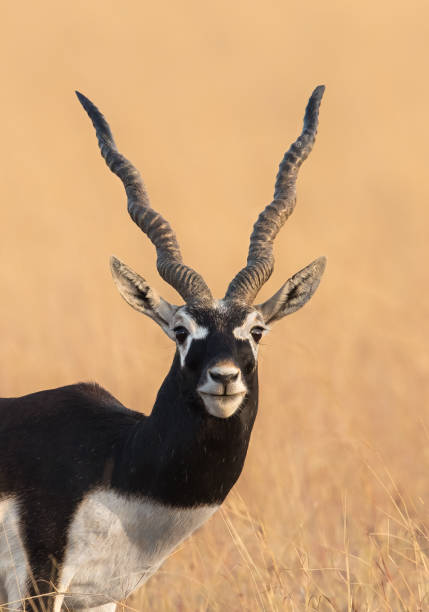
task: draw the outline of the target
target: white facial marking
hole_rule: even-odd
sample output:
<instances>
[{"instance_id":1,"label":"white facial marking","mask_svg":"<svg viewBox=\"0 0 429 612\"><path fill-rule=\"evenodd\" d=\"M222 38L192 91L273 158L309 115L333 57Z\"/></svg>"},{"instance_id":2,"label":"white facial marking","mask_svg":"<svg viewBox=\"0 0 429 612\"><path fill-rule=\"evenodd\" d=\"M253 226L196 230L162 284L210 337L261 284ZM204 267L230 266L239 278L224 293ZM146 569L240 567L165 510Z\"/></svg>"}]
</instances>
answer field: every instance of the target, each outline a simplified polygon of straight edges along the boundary
<instances>
[{"instance_id":1,"label":"white facial marking","mask_svg":"<svg viewBox=\"0 0 429 612\"><path fill-rule=\"evenodd\" d=\"M27 558L19 526L19 510L18 503L12 498L0 499L0 605L9 602L11 603L11 609L19 609L22 601L27 595L27 583L28 571Z\"/></svg>"},{"instance_id":2,"label":"white facial marking","mask_svg":"<svg viewBox=\"0 0 429 612\"><path fill-rule=\"evenodd\" d=\"M258 345L253 339L251 334L251 330L255 327L261 328L264 336L269 330L262 318L261 314L257 311L252 311L246 318L243 324L233 329L233 334L237 339L242 340L249 341L256 361L257 358L258 350Z\"/></svg>"},{"instance_id":3,"label":"white facial marking","mask_svg":"<svg viewBox=\"0 0 429 612\"><path fill-rule=\"evenodd\" d=\"M146 498L128 497L106 490L99 490L89 494L80 505L69 528L68 543L60 583L66 590L64 605L73 610L105 605L113 601L121 601L142 584L155 572L174 548L207 520L219 506L202 506L194 508L173 508Z\"/></svg>"},{"instance_id":4,"label":"white facial marking","mask_svg":"<svg viewBox=\"0 0 429 612\"><path fill-rule=\"evenodd\" d=\"M241 370L232 362L228 361L219 362L210 368L206 373L204 382L197 389L204 403L206 410L212 415L219 418L228 418L234 414L241 404L247 392L247 388L242 377Z\"/></svg>"},{"instance_id":5,"label":"white facial marking","mask_svg":"<svg viewBox=\"0 0 429 612\"><path fill-rule=\"evenodd\" d=\"M174 329L178 327L184 327L188 333L186 340L181 344L177 344L179 352L181 364L182 368L184 365L185 359L193 340L205 339L209 332L208 328L198 325L194 319L183 309L177 310L177 312L172 321L170 329L171 329L171 334L173 338L175 337L174 333Z\"/></svg>"},{"instance_id":6,"label":"white facial marking","mask_svg":"<svg viewBox=\"0 0 429 612\"><path fill-rule=\"evenodd\" d=\"M239 408L246 394L242 393L234 395L221 395L203 394L201 391L201 396L204 402L205 407L208 413L216 417L225 419L231 417Z\"/></svg>"}]
</instances>

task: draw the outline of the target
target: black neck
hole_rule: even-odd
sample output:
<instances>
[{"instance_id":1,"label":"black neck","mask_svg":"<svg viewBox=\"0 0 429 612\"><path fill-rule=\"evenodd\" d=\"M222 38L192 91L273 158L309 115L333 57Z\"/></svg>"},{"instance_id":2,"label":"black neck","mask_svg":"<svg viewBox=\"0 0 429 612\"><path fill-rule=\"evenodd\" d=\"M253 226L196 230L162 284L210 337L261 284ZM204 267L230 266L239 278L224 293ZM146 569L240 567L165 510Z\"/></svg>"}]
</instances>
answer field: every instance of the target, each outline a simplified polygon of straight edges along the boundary
<instances>
[{"instance_id":1,"label":"black neck","mask_svg":"<svg viewBox=\"0 0 429 612\"><path fill-rule=\"evenodd\" d=\"M121 469L121 481L116 484L121 488L126 487L129 492L147 495L161 502L176 506L186 507L204 504L216 504L222 502L238 478L242 470L258 405L258 383L256 369L252 381L252 387L239 410L229 419L215 418L207 413L194 390L187 390L183 382L177 354L170 370L160 389L151 415L137 425L125 449ZM123 481L124 472L128 474L127 483Z\"/></svg>"}]
</instances>

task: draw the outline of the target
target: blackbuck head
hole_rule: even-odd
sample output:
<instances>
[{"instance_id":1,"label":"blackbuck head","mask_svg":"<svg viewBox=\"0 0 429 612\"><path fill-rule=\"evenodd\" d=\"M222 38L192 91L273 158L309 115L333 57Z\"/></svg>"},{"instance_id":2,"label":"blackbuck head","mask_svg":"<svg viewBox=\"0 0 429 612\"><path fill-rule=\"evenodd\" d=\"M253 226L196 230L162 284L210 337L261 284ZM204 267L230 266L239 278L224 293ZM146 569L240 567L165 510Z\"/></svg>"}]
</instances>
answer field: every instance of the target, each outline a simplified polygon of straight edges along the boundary
<instances>
[{"instance_id":1,"label":"blackbuck head","mask_svg":"<svg viewBox=\"0 0 429 612\"><path fill-rule=\"evenodd\" d=\"M247 265L239 271L230 283L222 300L214 299L208 286L200 274L183 263L178 241L169 223L151 207L144 184L137 169L118 151L108 124L98 109L84 96L77 92L78 97L93 123L102 155L111 171L117 175L124 184L128 201L128 211L132 219L154 244L157 252L157 268L160 276L180 294L186 304L179 306L171 304L165 300L140 276L116 258L111 258L112 275L121 295L132 307L153 319L176 344L181 374L201 406L214 417L227 418L234 414L257 385L257 367L258 345L273 323L299 309L312 297L318 286L326 264L325 257L320 257L294 275L267 301L254 305L255 299L261 287L270 277L274 267L273 244L278 232L294 209L296 198L296 182L299 168L312 149L317 131L319 107L324 91L324 85L314 90L306 108L302 133L286 153L279 167L273 200L258 217L251 234Z\"/></svg>"}]
</instances>

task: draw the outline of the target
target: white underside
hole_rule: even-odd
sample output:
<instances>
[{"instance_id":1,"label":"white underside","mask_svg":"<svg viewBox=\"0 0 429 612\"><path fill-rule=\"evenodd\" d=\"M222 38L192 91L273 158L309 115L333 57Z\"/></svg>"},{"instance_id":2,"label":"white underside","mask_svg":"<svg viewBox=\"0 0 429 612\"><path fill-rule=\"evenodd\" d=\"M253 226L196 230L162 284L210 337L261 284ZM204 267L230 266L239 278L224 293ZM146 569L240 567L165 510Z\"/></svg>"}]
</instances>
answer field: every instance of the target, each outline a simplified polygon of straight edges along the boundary
<instances>
[{"instance_id":1,"label":"white underside","mask_svg":"<svg viewBox=\"0 0 429 612\"><path fill-rule=\"evenodd\" d=\"M9 602L8 608L12 610L20 607L23 599L26 595L28 570L27 567L27 559L19 531L19 516L17 503L11 498L0 500L0 605Z\"/></svg>"},{"instance_id":2,"label":"white underside","mask_svg":"<svg viewBox=\"0 0 429 612\"><path fill-rule=\"evenodd\" d=\"M202 506L190 509L172 508L147 499L128 498L113 492L99 490L88 495L77 510L70 528L67 549L60 577L59 592L55 603L54 612L59 612L63 603L69 609L78 610L95 608L123 600L139 587L155 572L176 546L200 526L214 513L218 506ZM0 604L9 602L9 609L20 607L10 603L20 601L25 595L28 570L25 552L18 528L18 508L14 499L0 501Z\"/></svg>"}]
</instances>

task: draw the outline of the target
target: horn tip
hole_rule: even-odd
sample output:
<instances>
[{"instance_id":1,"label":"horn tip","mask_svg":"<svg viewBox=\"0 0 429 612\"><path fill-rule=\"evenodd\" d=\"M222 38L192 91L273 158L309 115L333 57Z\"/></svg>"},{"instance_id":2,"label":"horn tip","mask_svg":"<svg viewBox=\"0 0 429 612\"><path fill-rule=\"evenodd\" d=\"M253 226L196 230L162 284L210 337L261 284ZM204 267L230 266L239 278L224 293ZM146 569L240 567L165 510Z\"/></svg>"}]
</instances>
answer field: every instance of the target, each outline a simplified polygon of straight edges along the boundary
<instances>
[{"instance_id":1,"label":"horn tip","mask_svg":"<svg viewBox=\"0 0 429 612\"><path fill-rule=\"evenodd\" d=\"M326 88L325 85L319 85L313 91L309 100L308 107L311 108L318 109L318 108L320 104Z\"/></svg>"},{"instance_id":2,"label":"horn tip","mask_svg":"<svg viewBox=\"0 0 429 612\"><path fill-rule=\"evenodd\" d=\"M78 99L81 103L83 105L85 105L86 102L89 102L88 98L86 98L86 96L77 90L75 90L75 93Z\"/></svg>"},{"instance_id":3,"label":"horn tip","mask_svg":"<svg viewBox=\"0 0 429 612\"><path fill-rule=\"evenodd\" d=\"M78 99L84 109L92 119L93 114L100 114L100 113L94 104L85 95L80 92L76 90L75 92Z\"/></svg>"},{"instance_id":4,"label":"horn tip","mask_svg":"<svg viewBox=\"0 0 429 612\"><path fill-rule=\"evenodd\" d=\"M314 98L318 98L319 100L322 98L326 88L324 84L320 84L322 85L318 85L314 90L311 97Z\"/></svg>"},{"instance_id":5,"label":"horn tip","mask_svg":"<svg viewBox=\"0 0 429 612\"><path fill-rule=\"evenodd\" d=\"M304 123L304 129L308 129L315 132L317 131L318 117L319 109L321 102L325 89L325 85L318 85L314 90L308 102L307 107L305 112Z\"/></svg>"}]
</instances>

